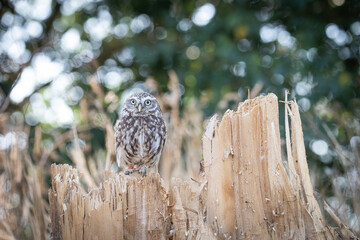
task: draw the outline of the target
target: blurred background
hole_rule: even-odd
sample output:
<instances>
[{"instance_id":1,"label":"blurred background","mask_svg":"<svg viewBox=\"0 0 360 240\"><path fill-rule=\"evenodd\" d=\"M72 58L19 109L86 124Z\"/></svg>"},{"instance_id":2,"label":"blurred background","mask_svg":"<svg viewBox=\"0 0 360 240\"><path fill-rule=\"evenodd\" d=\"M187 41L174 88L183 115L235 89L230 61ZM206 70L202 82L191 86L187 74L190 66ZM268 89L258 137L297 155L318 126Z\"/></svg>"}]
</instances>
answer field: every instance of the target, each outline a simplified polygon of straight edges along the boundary
<instances>
[{"instance_id":1,"label":"blurred background","mask_svg":"<svg viewBox=\"0 0 360 240\"><path fill-rule=\"evenodd\" d=\"M113 127L124 99L132 91L145 90L155 95L160 101L168 127L168 139L160 166L160 174L167 181L173 176L196 180L202 155L201 138L207 119L216 113L223 114L228 108L235 109L239 101L247 99L249 89L251 97L273 92L283 101L286 88L290 93L290 99L296 98L301 110L304 135L311 178L319 201L326 200L342 220L356 232L360 231L360 42L360 2L355 0L305 0L301 1L283 0L174 0L170 1L116 0L1 0L0 6L0 239L46 239L50 237L47 193L51 184L50 167L52 163L74 165L84 174L84 187L95 187L102 181L104 172L115 161ZM280 127L284 138L284 105L280 103ZM324 212L329 224L333 223Z\"/></svg>"}]
</instances>

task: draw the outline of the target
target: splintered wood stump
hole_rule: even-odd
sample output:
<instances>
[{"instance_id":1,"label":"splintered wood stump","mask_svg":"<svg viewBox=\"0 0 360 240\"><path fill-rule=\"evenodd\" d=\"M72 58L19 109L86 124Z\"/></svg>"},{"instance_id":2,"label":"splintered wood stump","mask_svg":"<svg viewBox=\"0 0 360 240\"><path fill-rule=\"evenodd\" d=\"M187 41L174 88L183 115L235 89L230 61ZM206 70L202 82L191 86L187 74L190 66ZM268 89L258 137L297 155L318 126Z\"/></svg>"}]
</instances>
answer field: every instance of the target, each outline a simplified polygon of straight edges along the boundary
<instances>
[{"instance_id":1,"label":"splintered wood stump","mask_svg":"<svg viewBox=\"0 0 360 240\"><path fill-rule=\"evenodd\" d=\"M216 116L211 119L203 138L205 175L208 182L207 189L207 223L221 236L239 239L332 239L332 235L324 222L317 202L314 196L307 165L300 118L296 102L292 102L291 118L292 142L292 156L288 156L289 166L295 165L294 169L286 169L281 158L281 148L279 126L278 99L275 95L270 94L265 97L260 97L240 103L237 111L227 111L220 122L216 121Z\"/></svg>"},{"instance_id":2,"label":"splintered wood stump","mask_svg":"<svg viewBox=\"0 0 360 240\"><path fill-rule=\"evenodd\" d=\"M190 183L177 179L173 179L170 193L165 192L164 184L157 173L143 178L139 175L129 176L117 174L110 174L100 187L92 189L88 192L83 191L80 183L78 171L68 165L52 165L51 167L52 175L52 187L49 191L52 233L53 239L170 239L210 239L214 238L212 231L204 224L203 213L203 206L199 200L202 187L197 183ZM169 202L169 194L171 199Z\"/></svg>"},{"instance_id":3,"label":"splintered wood stump","mask_svg":"<svg viewBox=\"0 0 360 240\"><path fill-rule=\"evenodd\" d=\"M87 194L82 189L79 180L78 171L67 165L52 165L52 188L49 193L49 197L51 209L51 219L54 239L167 239L167 235L169 230L167 194L162 185L159 175L154 175L139 180L135 177L126 177L123 175L116 175L106 180L99 188L93 189Z\"/></svg>"},{"instance_id":4,"label":"splintered wood stump","mask_svg":"<svg viewBox=\"0 0 360 240\"><path fill-rule=\"evenodd\" d=\"M203 137L203 170L196 181L185 182L179 179L172 179L168 190L158 174L152 174L143 178L139 175L127 176L120 174L110 174L100 186L87 192L82 188L78 171L67 165L52 165L52 187L49 192L52 234L53 239L341 239L342 233L326 226L317 201L314 196L307 164L300 117L296 102L285 103L286 113L291 118L291 139L289 126L286 121L287 160L281 160L281 145L279 127L278 99L275 95L270 94L240 103L236 111L227 111L219 123L215 115L209 123ZM348 231L349 236L354 236Z\"/></svg>"}]
</instances>

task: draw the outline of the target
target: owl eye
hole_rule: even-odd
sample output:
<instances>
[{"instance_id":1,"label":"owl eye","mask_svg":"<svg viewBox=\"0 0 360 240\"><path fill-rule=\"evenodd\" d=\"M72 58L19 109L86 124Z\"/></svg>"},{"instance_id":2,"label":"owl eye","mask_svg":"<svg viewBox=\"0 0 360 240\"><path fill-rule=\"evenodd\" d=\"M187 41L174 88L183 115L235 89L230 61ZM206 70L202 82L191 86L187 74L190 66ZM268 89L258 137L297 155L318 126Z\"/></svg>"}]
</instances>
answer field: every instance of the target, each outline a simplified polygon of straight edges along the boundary
<instances>
[{"instance_id":1,"label":"owl eye","mask_svg":"<svg viewBox=\"0 0 360 240\"><path fill-rule=\"evenodd\" d=\"M137 104L136 103L136 100L135 99L131 99L130 103L133 105Z\"/></svg>"},{"instance_id":2,"label":"owl eye","mask_svg":"<svg viewBox=\"0 0 360 240\"><path fill-rule=\"evenodd\" d=\"M145 103L145 105L150 105L151 103L151 101L150 100L146 100Z\"/></svg>"}]
</instances>

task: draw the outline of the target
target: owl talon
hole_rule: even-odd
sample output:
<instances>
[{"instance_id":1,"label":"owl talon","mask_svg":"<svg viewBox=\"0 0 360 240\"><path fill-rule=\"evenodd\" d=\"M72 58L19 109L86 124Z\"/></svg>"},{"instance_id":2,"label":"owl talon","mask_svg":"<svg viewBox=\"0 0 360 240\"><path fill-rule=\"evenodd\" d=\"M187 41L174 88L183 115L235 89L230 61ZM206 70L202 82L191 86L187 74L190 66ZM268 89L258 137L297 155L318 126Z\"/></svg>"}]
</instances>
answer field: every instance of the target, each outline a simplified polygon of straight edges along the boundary
<instances>
[{"instance_id":1,"label":"owl talon","mask_svg":"<svg viewBox=\"0 0 360 240\"><path fill-rule=\"evenodd\" d=\"M147 172L146 169L147 168L138 170L138 174L139 172L142 176L143 177L147 176Z\"/></svg>"},{"instance_id":2,"label":"owl talon","mask_svg":"<svg viewBox=\"0 0 360 240\"><path fill-rule=\"evenodd\" d=\"M123 173L126 175L130 175L134 173L134 169L129 169L131 170L127 170Z\"/></svg>"}]
</instances>

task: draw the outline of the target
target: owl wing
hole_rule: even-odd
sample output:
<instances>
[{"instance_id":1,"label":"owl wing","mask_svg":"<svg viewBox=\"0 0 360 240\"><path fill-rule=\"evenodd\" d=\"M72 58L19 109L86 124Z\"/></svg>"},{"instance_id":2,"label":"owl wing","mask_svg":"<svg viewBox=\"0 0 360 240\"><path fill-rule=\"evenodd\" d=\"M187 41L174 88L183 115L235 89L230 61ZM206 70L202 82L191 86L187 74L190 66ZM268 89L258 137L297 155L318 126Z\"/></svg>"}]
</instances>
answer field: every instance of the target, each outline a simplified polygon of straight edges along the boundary
<instances>
[{"instance_id":1,"label":"owl wing","mask_svg":"<svg viewBox=\"0 0 360 240\"><path fill-rule=\"evenodd\" d=\"M121 125L122 125L120 120L117 120L114 128L115 130L115 144L116 156L116 160L119 168L121 166L121 162L122 148L121 146L123 146L122 139L122 134L123 136L122 129L123 129Z\"/></svg>"},{"instance_id":2,"label":"owl wing","mask_svg":"<svg viewBox=\"0 0 360 240\"><path fill-rule=\"evenodd\" d=\"M161 123L162 121L161 125L162 139L161 146L162 144L162 150L166 142L167 134L167 130L166 125L163 119L161 117Z\"/></svg>"},{"instance_id":3,"label":"owl wing","mask_svg":"<svg viewBox=\"0 0 360 240\"><path fill-rule=\"evenodd\" d=\"M149 154L154 156L160 157L161 154L166 140L166 126L164 120L161 118L157 118L156 122L160 123L155 126L157 128L156 132L158 133L157 137L151 147Z\"/></svg>"}]
</instances>

